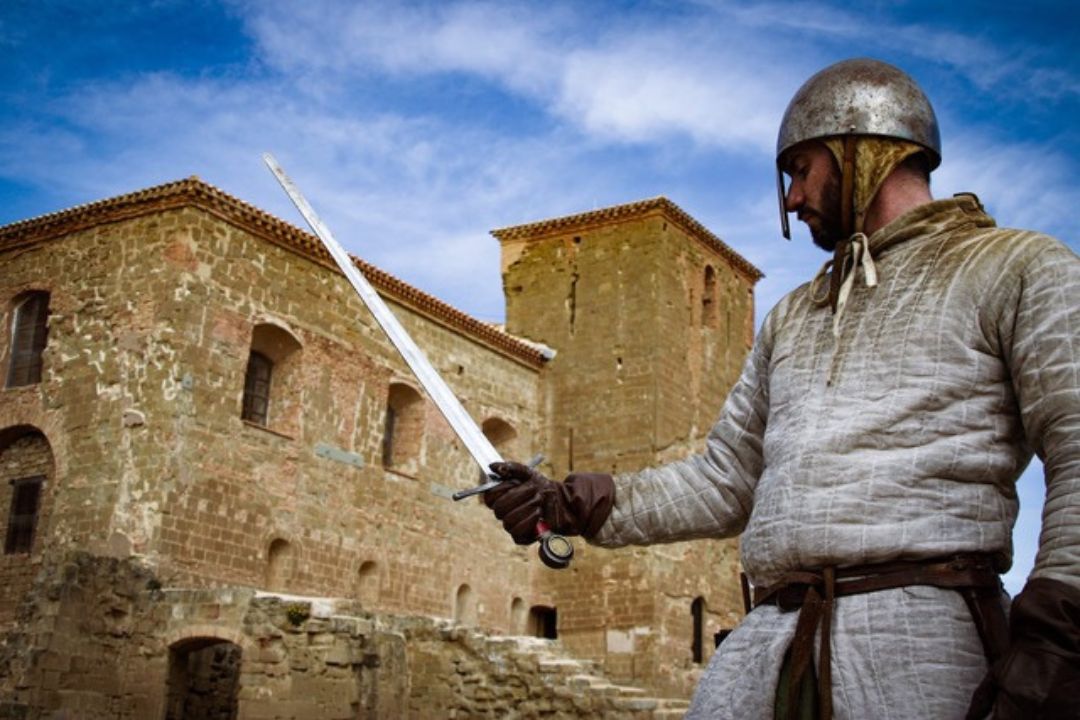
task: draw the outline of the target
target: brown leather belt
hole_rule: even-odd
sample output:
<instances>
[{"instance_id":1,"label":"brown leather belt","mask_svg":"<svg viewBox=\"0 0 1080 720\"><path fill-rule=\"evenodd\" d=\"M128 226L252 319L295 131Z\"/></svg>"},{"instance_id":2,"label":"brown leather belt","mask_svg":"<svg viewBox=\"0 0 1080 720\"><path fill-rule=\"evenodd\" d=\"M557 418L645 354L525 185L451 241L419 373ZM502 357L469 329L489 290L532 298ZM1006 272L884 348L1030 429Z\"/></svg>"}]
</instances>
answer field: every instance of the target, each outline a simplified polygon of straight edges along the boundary
<instances>
[{"instance_id":1,"label":"brown leather belt","mask_svg":"<svg viewBox=\"0 0 1080 720\"><path fill-rule=\"evenodd\" d=\"M779 582L766 587L753 589L753 607L768 604L776 605L782 612L800 610L791 647L791 665L792 679L787 707L794 711L796 704L794 697L810 664L816 630L820 627L821 637L818 672L819 713L821 720L832 720L831 678L831 627L834 598L913 585L925 585L958 590L963 595L975 622L989 663L999 658L1007 640L1007 624L1001 599L1001 587L996 556L989 554L965 554L922 561L895 562L839 568L827 567L817 571L795 571L784 575ZM744 603L750 600L749 587L743 579Z\"/></svg>"}]
</instances>

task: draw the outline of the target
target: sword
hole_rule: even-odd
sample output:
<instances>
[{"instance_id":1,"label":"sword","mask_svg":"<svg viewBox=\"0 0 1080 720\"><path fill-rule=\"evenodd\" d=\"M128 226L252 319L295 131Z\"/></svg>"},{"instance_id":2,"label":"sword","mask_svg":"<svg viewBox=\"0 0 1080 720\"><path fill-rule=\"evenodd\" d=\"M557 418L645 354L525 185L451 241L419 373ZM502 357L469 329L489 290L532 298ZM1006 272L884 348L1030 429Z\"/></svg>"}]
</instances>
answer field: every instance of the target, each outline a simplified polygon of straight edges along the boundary
<instances>
[{"instance_id":1,"label":"sword","mask_svg":"<svg viewBox=\"0 0 1080 720\"><path fill-rule=\"evenodd\" d=\"M364 304L369 310L479 467L487 482L471 489L455 492L452 497L456 501L485 492L502 481L489 470L490 463L501 462L502 458L389 308L359 271L346 252L272 155L264 152L263 159L317 237L322 243ZM540 558L549 567L560 569L568 566L573 554L573 545L562 536L553 533L541 520L537 525ZM539 462L537 457L531 464Z\"/></svg>"}]
</instances>

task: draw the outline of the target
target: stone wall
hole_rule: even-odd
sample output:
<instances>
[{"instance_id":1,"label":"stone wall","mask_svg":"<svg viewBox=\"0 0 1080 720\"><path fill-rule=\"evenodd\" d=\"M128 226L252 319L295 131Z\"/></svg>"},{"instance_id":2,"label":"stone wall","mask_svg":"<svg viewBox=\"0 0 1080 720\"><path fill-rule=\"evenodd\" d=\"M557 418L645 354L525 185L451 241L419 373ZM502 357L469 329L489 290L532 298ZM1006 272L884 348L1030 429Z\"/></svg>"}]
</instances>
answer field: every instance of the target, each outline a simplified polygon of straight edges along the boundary
<instances>
[{"instance_id":1,"label":"stone wall","mask_svg":"<svg viewBox=\"0 0 1080 720\"><path fill-rule=\"evenodd\" d=\"M293 592L347 596L359 592L360 568L367 566L365 595L373 608L451 617L458 587L471 586L478 624L507 628L512 600L552 604L552 598L531 592L526 552L512 545L478 502L450 502L450 491L477 484L477 469L430 401L422 402L423 440L410 472L382 465L383 419L391 382L416 383L339 273L191 206L89 228L27 249L5 260L4 300L34 286L52 292L49 338L42 384L3 392L0 401L0 429L24 424L42 429L68 473L59 474L55 511L44 529L59 546L87 548L105 555L139 555L153 560L170 583L268 585L271 545L286 547L289 560L282 583ZM476 419L496 418L516 430L513 452L527 455L539 449L537 422L540 398L538 369L411 309L395 305L401 319ZM256 325L278 326L298 343L299 369L280 390L295 403L290 420L264 429L239 419L244 373ZM463 553L462 538L487 552Z\"/></svg>"},{"instance_id":2,"label":"stone wall","mask_svg":"<svg viewBox=\"0 0 1080 720\"><path fill-rule=\"evenodd\" d=\"M699 453L728 391L738 376L753 335L752 290L757 271L733 262L716 239L687 219L671 204L662 198L494 232L502 243L508 331L559 349L546 371L544 391L550 411L545 415L551 472L557 477L574 470L621 473ZM608 674L619 681L645 684L660 692L688 696L703 666L693 660L691 603L700 596L707 606L703 661L711 655L715 631L732 628L742 614L737 545L733 539L611 551L583 548L570 572L540 579L559 600L561 638L576 654L601 662Z\"/></svg>"},{"instance_id":3,"label":"stone wall","mask_svg":"<svg viewBox=\"0 0 1080 720\"><path fill-rule=\"evenodd\" d=\"M256 590L345 598L361 604L349 612L459 619L481 631L521 632L531 606L555 609L561 643L584 662L595 661L616 682L647 686L660 695L687 697L701 668L691 658L691 603L706 600L705 658L713 632L733 625L739 613L736 545L719 541L607 552L579 543L571 570L555 572L535 561L534 549L515 547L479 500L453 503L449 494L480 481L473 462L431 403L422 398L399 428L410 435L385 465L386 409L399 395L415 396L416 382L341 275L328 266L304 234L193 179L45 218L0 229L0 313L7 328L14 299L28 290L50 291L49 337L40 384L0 390L0 453L24 452L8 441L35 432L51 452L53 466L32 554L0 560L0 626L26 635L14 612L43 563L79 548L100 559L138 557L153 568L153 583L180 589L138 611L106 608L92 629L65 615L68 631L110 638L109 651L122 657L131 647L158 659L152 677L134 669L106 679L96 654L83 657L59 638L25 692L64 693L66 707L82 707L79 691L56 684L84 672L104 689L85 702L97 710L101 694L127 714L181 712L160 693L146 701L140 688L164 684L170 653L179 653L187 669L172 682L199 687L199 698L228 697L230 642L241 652L237 707L263 713L244 676L253 666L273 678L293 678L298 670L273 659L289 640L244 629ZM398 281L382 280L394 311L469 411L509 458L549 457L543 468L557 478L571 468L622 472L697 451L741 363L752 333L752 275L667 201L639 212L599 213L602 220L503 244L509 331L556 348L555 359L547 363L512 348L525 345L454 313ZM358 682L345 705L325 706L326 717L454 686L463 712L482 713L503 696L439 661L407 689L363 679L377 668L324 662L323 683ZM253 348L278 359L266 425L241 420L245 370ZM377 636L379 662L392 663L399 640L455 644L468 666L477 648L415 625ZM306 674L302 683L267 681L280 705L319 684ZM130 614L149 624L109 634ZM0 363L7 357L9 336L0 337ZM150 627L170 626L177 634L164 637Z\"/></svg>"},{"instance_id":4,"label":"stone wall","mask_svg":"<svg viewBox=\"0 0 1080 720\"><path fill-rule=\"evenodd\" d=\"M235 588L187 590L162 588L153 573L140 563L75 554L42 572L22 609L20 628L0 641L0 717L38 718L129 719L188 717L252 720L394 720L442 720L446 718L673 719L685 712L686 701L651 698L641 689L613 684L596 674L591 666L561 654L558 643L531 638L495 637L445 620L362 613L353 601L266 595Z\"/></svg>"}]
</instances>

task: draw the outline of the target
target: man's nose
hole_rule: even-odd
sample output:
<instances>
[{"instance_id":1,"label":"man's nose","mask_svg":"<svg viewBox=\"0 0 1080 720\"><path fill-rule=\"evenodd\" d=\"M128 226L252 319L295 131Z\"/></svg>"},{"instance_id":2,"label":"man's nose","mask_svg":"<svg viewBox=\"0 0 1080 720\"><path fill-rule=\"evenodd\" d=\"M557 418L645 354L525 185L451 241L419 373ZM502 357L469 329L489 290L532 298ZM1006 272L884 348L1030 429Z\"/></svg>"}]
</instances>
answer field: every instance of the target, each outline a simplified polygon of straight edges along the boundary
<instances>
[{"instance_id":1,"label":"man's nose","mask_svg":"<svg viewBox=\"0 0 1080 720\"><path fill-rule=\"evenodd\" d=\"M805 196L802 190L801 185L798 181L792 181L785 198L784 207L786 212L797 212L805 202Z\"/></svg>"}]
</instances>

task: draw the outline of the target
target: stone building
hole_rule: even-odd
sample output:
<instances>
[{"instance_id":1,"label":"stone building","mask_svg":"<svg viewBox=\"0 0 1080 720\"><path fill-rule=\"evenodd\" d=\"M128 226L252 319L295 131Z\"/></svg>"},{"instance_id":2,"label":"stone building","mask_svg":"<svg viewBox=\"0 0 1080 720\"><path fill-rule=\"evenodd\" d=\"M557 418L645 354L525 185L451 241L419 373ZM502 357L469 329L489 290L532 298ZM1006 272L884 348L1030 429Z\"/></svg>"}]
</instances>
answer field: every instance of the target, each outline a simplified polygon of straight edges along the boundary
<instances>
[{"instance_id":1,"label":"stone building","mask_svg":"<svg viewBox=\"0 0 1080 720\"><path fill-rule=\"evenodd\" d=\"M450 493L479 482L473 462L313 236L192 178L0 227L0 370L0 514L5 542L0 575L0 717L228 717L496 717L503 702L571 717L661 717L664 704L643 697L686 698L712 650L713 634L731 627L742 613L735 541L712 541L604 552L578 541L571 569L549 571L530 548L516 548L477 498L452 503ZM760 273L669 200L658 198L492 232L501 244L506 329L483 323L372 266L356 261L504 457L547 456L543 469L556 478L574 469L622 472L671 459L699 448L753 340L753 286Z\"/></svg>"}]
</instances>

